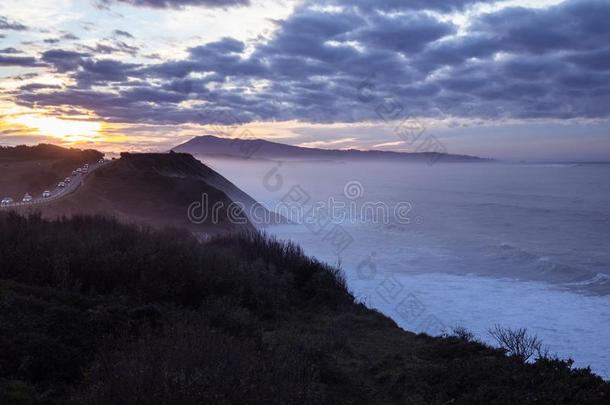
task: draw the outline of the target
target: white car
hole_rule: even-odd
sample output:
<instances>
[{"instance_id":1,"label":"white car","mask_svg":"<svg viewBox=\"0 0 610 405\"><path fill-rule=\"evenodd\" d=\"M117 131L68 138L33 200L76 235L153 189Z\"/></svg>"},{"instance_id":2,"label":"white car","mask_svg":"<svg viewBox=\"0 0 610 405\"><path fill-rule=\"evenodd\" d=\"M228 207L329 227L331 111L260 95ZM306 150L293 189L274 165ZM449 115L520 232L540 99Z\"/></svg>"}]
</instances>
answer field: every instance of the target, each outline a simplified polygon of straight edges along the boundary
<instances>
[{"instance_id":1,"label":"white car","mask_svg":"<svg viewBox=\"0 0 610 405\"><path fill-rule=\"evenodd\" d=\"M66 177L64 181L65 183L69 183L71 182L71 178L70 177Z\"/></svg>"},{"instance_id":2,"label":"white car","mask_svg":"<svg viewBox=\"0 0 610 405\"><path fill-rule=\"evenodd\" d=\"M82 173L82 169L81 168L77 168L79 169L76 169L76 173L78 174Z\"/></svg>"},{"instance_id":3,"label":"white car","mask_svg":"<svg viewBox=\"0 0 610 405\"><path fill-rule=\"evenodd\" d=\"M45 198L49 198L51 196L51 192L47 190L48 191L44 191L42 194L42 197Z\"/></svg>"},{"instance_id":4,"label":"white car","mask_svg":"<svg viewBox=\"0 0 610 405\"><path fill-rule=\"evenodd\" d=\"M13 204L13 199L9 197L6 197L2 199L0 203L1 206L6 206L12 204Z\"/></svg>"},{"instance_id":5,"label":"white car","mask_svg":"<svg viewBox=\"0 0 610 405\"><path fill-rule=\"evenodd\" d=\"M32 197L27 193L26 193L22 200L22 202L27 203L31 202L32 201Z\"/></svg>"},{"instance_id":6,"label":"white car","mask_svg":"<svg viewBox=\"0 0 610 405\"><path fill-rule=\"evenodd\" d=\"M66 186L65 182L61 181L63 182L59 182L58 187L60 188L64 188Z\"/></svg>"}]
</instances>

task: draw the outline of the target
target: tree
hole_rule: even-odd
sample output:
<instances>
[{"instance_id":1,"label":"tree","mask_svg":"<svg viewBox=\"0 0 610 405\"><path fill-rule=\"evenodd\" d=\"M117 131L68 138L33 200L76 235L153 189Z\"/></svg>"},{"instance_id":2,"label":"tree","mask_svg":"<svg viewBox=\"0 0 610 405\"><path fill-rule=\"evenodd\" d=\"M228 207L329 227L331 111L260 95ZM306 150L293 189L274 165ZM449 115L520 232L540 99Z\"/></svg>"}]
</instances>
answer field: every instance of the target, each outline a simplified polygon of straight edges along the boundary
<instances>
[{"instance_id":1,"label":"tree","mask_svg":"<svg viewBox=\"0 0 610 405\"><path fill-rule=\"evenodd\" d=\"M542 341L535 335L530 335L527 330L528 329L522 328L513 330L499 325L496 325L489 330L489 334L494 338L501 347L507 351L509 355L514 356L525 362L528 361L535 353L539 357L545 357L548 351L546 347L544 347Z\"/></svg>"}]
</instances>

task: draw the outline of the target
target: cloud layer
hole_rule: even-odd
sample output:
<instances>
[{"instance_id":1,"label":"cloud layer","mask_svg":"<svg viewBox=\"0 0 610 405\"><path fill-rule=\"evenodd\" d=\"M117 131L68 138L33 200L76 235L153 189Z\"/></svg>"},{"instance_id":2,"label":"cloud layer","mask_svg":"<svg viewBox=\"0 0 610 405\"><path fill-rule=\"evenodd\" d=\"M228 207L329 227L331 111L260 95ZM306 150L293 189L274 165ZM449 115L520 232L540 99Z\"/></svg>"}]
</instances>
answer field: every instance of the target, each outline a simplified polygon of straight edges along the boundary
<instances>
[{"instance_id":1,"label":"cloud layer","mask_svg":"<svg viewBox=\"0 0 610 405\"><path fill-rule=\"evenodd\" d=\"M4 16L0 16L0 30L26 31L29 28L23 24L19 23L20 22L13 21Z\"/></svg>"},{"instance_id":2,"label":"cloud layer","mask_svg":"<svg viewBox=\"0 0 610 405\"><path fill-rule=\"evenodd\" d=\"M105 5L109 5L116 2L129 4L135 6L139 6L157 8L178 8L186 6L222 7L243 6L251 4L249 0L101 0L101 3Z\"/></svg>"},{"instance_id":3,"label":"cloud layer","mask_svg":"<svg viewBox=\"0 0 610 405\"><path fill-rule=\"evenodd\" d=\"M171 124L298 120L309 122L356 122L380 120L380 108L399 104L400 114L424 117L458 117L490 120L544 118L610 118L610 3L602 0L568 0L556 6L541 8L512 7L475 15L464 32L443 14L463 10L480 1L334 0L323 4L305 3L288 18L279 22L273 38L248 44L229 38L188 48L186 57L154 63L128 63L120 58L121 53L129 53L129 48L91 46L74 49L52 48L35 57L6 52L0 55L0 65L43 66L56 73L68 75L74 83L58 89L45 87L22 88L13 94L15 101L27 107L82 108L95 112L100 118L113 122ZM160 8L190 5L220 6L245 5L247 1L183 1L123 0L133 4ZM118 29L115 36L129 41L134 36ZM0 18L0 28L15 24Z\"/></svg>"}]
</instances>

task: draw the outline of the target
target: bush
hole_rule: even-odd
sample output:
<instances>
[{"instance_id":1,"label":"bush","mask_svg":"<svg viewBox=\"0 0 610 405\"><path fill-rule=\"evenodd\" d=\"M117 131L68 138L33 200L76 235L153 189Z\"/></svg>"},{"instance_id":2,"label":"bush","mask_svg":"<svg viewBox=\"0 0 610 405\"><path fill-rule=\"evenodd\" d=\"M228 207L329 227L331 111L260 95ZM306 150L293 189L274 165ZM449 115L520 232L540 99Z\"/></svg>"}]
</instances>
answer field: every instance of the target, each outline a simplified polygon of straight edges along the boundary
<instances>
[{"instance_id":1,"label":"bush","mask_svg":"<svg viewBox=\"0 0 610 405\"><path fill-rule=\"evenodd\" d=\"M460 326L457 326L452 328L452 336L467 342L473 342L476 340L474 334L470 331L464 327Z\"/></svg>"},{"instance_id":2,"label":"bush","mask_svg":"<svg viewBox=\"0 0 610 405\"><path fill-rule=\"evenodd\" d=\"M610 394L610 386L587 369L572 369L572 363L543 357L531 364L524 363L532 349L540 354L542 345L525 331L494 330L515 357L508 359L504 351L477 343L470 332L457 327L453 336L438 338L401 331L392 320L353 301L341 272L306 256L298 246L255 233L219 237L203 243L184 232L173 230L154 231L147 228L121 224L111 218L86 216L49 221L37 216L22 217L15 214L0 214L0 403L41 405L106 404L321 404L417 403L436 404L606 404Z\"/></svg>"},{"instance_id":3,"label":"bush","mask_svg":"<svg viewBox=\"0 0 610 405\"><path fill-rule=\"evenodd\" d=\"M489 334L493 337L502 348L506 350L509 355L514 356L523 361L527 361L535 354L539 357L546 357L548 352L541 341L537 336L529 334L526 328L515 329L515 330L503 327L499 325L496 325L489 330Z\"/></svg>"},{"instance_id":4,"label":"bush","mask_svg":"<svg viewBox=\"0 0 610 405\"><path fill-rule=\"evenodd\" d=\"M95 405L122 405L141 404L172 405L177 403L185 405L216 404L310 404L323 402L324 392L317 379L316 367L294 347L281 347L277 350L269 351L250 341L236 339L210 327L206 320L199 315L191 313L176 321L170 323L162 330L148 334L134 344L128 345L109 355L104 355L93 367L90 375L91 385L77 396L79 403Z\"/></svg>"}]
</instances>

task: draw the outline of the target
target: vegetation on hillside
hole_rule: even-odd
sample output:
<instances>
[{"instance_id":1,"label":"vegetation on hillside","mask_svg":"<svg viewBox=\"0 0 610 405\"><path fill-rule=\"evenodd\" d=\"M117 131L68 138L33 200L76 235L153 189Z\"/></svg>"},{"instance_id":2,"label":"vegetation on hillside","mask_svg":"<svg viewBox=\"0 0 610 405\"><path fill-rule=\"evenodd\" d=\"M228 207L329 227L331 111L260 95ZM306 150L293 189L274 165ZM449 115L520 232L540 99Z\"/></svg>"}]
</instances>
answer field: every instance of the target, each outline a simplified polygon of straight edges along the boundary
<instances>
[{"instance_id":1,"label":"vegetation on hillside","mask_svg":"<svg viewBox=\"0 0 610 405\"><path fill-rule=\"evenodd\" d=\"M0 159L21 160L33 160L56 159L76 159L94 162L102 158L103 154L95 150L83 150L72 148L64 148L50 144L40 144L33 146L20 145L13 147L0 147Z\"/></svg>"},{"instance_id":2,"label":"vegetation on hillside","mask_svg":"<svg viewBox=\"0 0 610 405\"><path fill-rule=\"evenodd\" d=\"M25 193L29 193L33 195L39 195L45 190L53 188L74 170L86 163L96 162L103 157L103 153L93 150L68 149L46 144L33 146L0 147L0 198L11 197L17 200L22 198Z\"/></svg>"},{"instance_id":3,"label":"vegetation on hillside","mask_svg":"<svg viewBox=\"0 0 610 405\"><path fill-rule=\"evenodd\" d=\"M41 208L44 215L48 217L55 217L64 215L109 213L126 222L142 222L155 227L173 226L203 233L216 233L255 230L240 206L232 208L233 201L229 195L232 189L240 190L230 183L225 187L221 187L211 180L221 176L188 154L171 154L145 153L139 154L122 153L121 158L91 173L82 187L70 196L60 201Z\"/></svg>"},{"instance_id":4,"label":"vegetation on hillside","mask_svg":"<svg viewBox=\"0 0 610 405\"><path fill-rule=\"evenodd\" d=\"M339 271L307 257L293 244L279 242L256 233L219 237L202 244L183 231L150 229L125 225L109 218L84 216L48 221L36 215L25 217L12 213L0 214L0 404L324 404L608 404L610 385L586 369L572 369L569 362L545 358L529 364L517 357L470 340L467 335L436 338L401 331L391 320L354 301Z\"/></svg>"}]
</instances>

